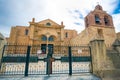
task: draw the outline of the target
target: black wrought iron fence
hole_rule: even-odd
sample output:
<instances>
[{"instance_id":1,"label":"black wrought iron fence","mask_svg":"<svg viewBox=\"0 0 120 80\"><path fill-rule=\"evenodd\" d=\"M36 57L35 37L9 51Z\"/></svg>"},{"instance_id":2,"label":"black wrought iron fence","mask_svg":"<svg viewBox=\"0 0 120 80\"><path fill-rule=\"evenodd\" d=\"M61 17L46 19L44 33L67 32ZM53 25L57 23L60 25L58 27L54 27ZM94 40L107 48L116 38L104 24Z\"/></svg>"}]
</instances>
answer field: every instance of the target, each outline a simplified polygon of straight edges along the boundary
<instances>
[{"instance_id":1,"label":"black wrought iron fence","mask_svg":"<svg viewBox=\"0 0 120 80\"><path fill-rule=\"evenodd\" d=\"M23 46L19 45L20 46L16 45L5 45L2 53L1 66L1 67L0 75L23 75L25 70L25 66L26 62L25 64L27 51L27 46Z\"/></svg>"},{"instance_id":2,"label":"black wrought iron fence","mask_svg":"<svg viewBox=\"0 0 120 80\"><path fill-rule=\"evenodd\" d=\"M48 75L53 74L67 74L72 75L74 73L88 73L92 72L91 60L91 54L90 47L88 46L63 46L45 45L40 45L42 46L37 45L33 46L19 45L5 45L3 50L1 64L1 70L0 75L22 75L26 76L30 75L34 75L41 74L39 75L46 74Z\"/></svg>"}]
</instances>

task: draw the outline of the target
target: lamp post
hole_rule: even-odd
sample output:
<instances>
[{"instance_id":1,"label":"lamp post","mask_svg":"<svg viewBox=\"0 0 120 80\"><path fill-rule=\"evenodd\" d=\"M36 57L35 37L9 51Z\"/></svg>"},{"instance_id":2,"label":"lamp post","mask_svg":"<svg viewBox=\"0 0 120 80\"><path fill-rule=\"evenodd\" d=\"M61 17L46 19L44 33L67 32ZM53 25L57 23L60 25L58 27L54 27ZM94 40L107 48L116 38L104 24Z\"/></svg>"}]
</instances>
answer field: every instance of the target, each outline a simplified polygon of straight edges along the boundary
<instances>
[{"instance_id":1,"label":"lamp post","mask_svg":"<svg viewBox=\"0 0 120 80\"><path fill-rule=\"evenodd\" d=\"M51 64L50 57L48 49L48 42L49 36L49 32L46 33L47 38L46 43L46 48L47 60L47 64L46 71L48 72L46 72L49 76L51 72L51 66L52 68Z\"/></svg>"},{"instance_id":2,"label":"lamp post","mask_svg":"<svg viewBox=\"0 0 120 80\"><path fill-rule=\"evenodd\" d=\"M46 43L46 49L47 57L49 55L48 50L48 44L49 34L51 33L47 32L46 34L47 38Z\"/></svg>"},{"instance_id":3,"label":"lamp post","mask_svg":"<svg viewBox=\"0 0 120 80\"><path fill-rule=\"evenodd\" d=\"M51 49L50 51L51 48L48 43L50 34L48 31L46 34L47 38L46 47L47 59L47 64L46 71L48 72L45 72L49 75L52 74L52 63L53 59L51 53Z\"/></svg>"}]
</instances>

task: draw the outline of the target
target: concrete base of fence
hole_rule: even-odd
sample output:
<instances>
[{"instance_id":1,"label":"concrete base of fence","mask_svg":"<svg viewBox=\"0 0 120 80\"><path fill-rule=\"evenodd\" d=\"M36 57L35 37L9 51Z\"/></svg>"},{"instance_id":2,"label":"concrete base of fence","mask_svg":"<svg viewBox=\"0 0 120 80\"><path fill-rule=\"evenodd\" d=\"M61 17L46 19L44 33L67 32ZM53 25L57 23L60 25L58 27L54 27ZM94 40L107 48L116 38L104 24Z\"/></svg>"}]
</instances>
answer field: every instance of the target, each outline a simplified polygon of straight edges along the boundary
<instances>
[{"instance_id":1,"label":"concrete base of fence","mask_svg":"<svg viewBox=\"0 0 120 80\"><path fill-rule=\"evenodd\" d=\"M114 70L108 70L100 71L96 71L96 74L100 77L101 77L102 80L120 80L120 70L116 70L118 69Z\"/></svg>"}]
</instances>

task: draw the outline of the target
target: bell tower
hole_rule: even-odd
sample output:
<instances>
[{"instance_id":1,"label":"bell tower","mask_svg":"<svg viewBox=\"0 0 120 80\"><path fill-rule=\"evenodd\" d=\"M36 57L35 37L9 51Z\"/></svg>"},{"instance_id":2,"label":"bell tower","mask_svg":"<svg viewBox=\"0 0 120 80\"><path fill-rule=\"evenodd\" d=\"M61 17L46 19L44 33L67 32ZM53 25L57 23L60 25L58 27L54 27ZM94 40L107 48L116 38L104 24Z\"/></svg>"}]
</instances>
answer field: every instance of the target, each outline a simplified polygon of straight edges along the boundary
<instances>
[{"instance_id":1,"label":"bell tower","mask_svg":"<svg viewBox=\"0 0 120 80\"><path fill-rule=\"evenodd\" d=\"M103 10L102 6L98 4L99 5L96 5L94 10L92 11L86 16L84 20L85 22L85 30L87 31L88 35L90 35L94 37L95 38L100 38L104 39L107 47L110 47L112 45L116 38L116 35L114 26L112 16L107 13L107 12Z\"/></svg>"},{"instance_id":2,"label":"bell tower","mask_svg":"<svg viewBox=\"0 0 120 80\"><path fill-rule=\"evenodd\" d=\"M85 18L85 26L86 28L92 26L101 27L105 27L114 28L112 17L112 16L107 13L105 13L107 12L103 10L102 6L98 4L99 5L96 5L94 10L89 13Z\"/></svg>"}]
</instances>

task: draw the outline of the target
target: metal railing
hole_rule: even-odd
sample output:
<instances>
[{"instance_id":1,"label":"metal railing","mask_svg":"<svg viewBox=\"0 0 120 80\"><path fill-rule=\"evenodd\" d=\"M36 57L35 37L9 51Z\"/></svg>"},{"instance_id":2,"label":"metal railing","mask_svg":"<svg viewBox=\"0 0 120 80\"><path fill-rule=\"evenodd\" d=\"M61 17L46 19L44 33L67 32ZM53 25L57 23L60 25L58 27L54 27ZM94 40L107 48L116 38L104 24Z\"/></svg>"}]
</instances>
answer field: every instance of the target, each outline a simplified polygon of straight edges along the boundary
<instances>
[{"instance_id":1,"label":"metal railing","mask_svg":"<svg viewBox=\"0 0 120 80\"><path fill-rule=\"evenodd\" d=\"M1 63L1 70L0 75L22 75L26 76L30 75L45 74L49 75L52 74L67 74L71 75L75 73L88 73L92 72L91 51L90 47L88 46L54 46L50 49L52 49L51 51L48 46L45 47L48 47L48 54L46 53L37 54L38 50L43 49L42 46L29 46L23 45L25 46L19 45L5 45L3 51Z\"/></svg>"}]
</instances>

